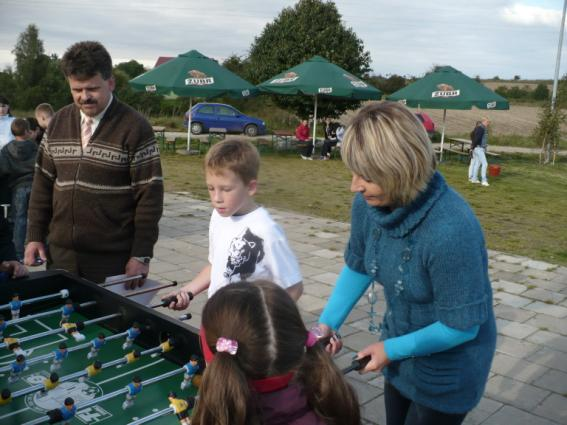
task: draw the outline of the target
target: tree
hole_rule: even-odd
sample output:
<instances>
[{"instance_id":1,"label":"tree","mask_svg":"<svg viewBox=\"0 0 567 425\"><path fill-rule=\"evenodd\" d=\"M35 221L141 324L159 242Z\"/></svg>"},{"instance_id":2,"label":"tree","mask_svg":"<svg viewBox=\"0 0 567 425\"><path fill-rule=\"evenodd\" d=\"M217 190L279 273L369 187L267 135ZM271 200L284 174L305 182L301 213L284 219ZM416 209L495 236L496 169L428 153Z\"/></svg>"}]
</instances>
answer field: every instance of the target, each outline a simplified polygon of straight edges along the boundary
<instances>
[{"instance_id":1,"label":"tree","mask_svg":"<svg viewBox=\"0 0 567 425\"><path fill-rule=\"evenodd\" d=\"M299 64L315 55L319 55L343 68L354 75L365 78L370 70L370 53L364 50L363 41L358 38L352 29L345 27L336 6L332 1L326 2L319 0L300 0L295 6L284 8L273 22L267 24L260 35L256 37L250 49L247 79L257 84L284 70ZM313 108L313 99L305 96L274 96L274 102L280 107L294 112L301 117L307 117ZM346 110L357 108L361 102L349 100L332 100L321 98L319 102L320 116L337 116Z\"/></svg>"},{"instance_id":2,"label":"tree","mask_svg":"<svg viewBox=\"0 0 567 425\"><path fill-rule=\"evenodd\" d=\"M520 80L521 79L520 75L514 75L513 79L516 81Z\"/></svg>"},{"instance_id":3,"label":"tree","mask_svg":"<svg viewBox=\"0 0 567 425\"><path fill-rule=\"evenodd\" d=\"M147 71L146 70L143 65L135 60L130 60L130 61L117 64L114 68L115 72L117 70L123 71L131 80Z\"/></svg>"},{"instance_id":4,"label":"tree","mask_svg":"<svg viewBox=\"0 0 567 425\"><path fill-rule=\"evenodd\" d=\"M234 54L230 55L222 64L223 67L227 68L227 69L245 79L249 73L250 64L248 60Z\"/></svg>"},{"instance_id":5,"label":"tree","mask_svg":"<svg viewBox=\"0 0 567 425\"><path fill-rule=\"evenodd\" d=\"M539 83L536 87L532 93L532 98L535 100L545 100L549 99L550 94L549 89L546 84L542 83Z\"/></svg>"}]
</instances>

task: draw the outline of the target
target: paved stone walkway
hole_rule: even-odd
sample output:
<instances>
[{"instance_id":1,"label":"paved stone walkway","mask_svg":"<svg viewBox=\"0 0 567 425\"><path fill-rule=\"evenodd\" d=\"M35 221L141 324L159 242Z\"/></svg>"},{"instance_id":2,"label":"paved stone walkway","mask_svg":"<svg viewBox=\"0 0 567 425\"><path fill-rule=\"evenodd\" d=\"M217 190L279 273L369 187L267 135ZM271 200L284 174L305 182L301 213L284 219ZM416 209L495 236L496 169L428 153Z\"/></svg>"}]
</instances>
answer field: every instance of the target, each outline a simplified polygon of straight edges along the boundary
<instances>
[{"instance_id":1,"label":"paved stone walkway","mask_svg":"<svg viewBox=\"0 0 567 425\"><path fill-rule=\"evenodd\" d=\"M484 397L478 407L471 412L465 421L466 425L552 425L567 424L567 268L489 250L489 266L494 292L494 306L497 318L498 336L497 351ZM273 216L283 227L301 265L305 288L298 305L308 326L315 322L331 292L335 281L343 265L342 253L349 234L349 224L283 211L269 209ZM160 234L151 268L151 277L163 282L177 280L180 284L193 278L206 263L208 250L208 224L211 210L208 202L194 200L185 194L166 194L164 215L160 223ZM365 296L356 306L341 329L345 347L336 361L341 368L349 364L354 354L376 338L369 331L369 305ZM358 393L365 424L385 425L383 398L383 378L376 374L360 375L353 371L348 377ZM199 327L201 309L207 298L203 293L194 300L190 309L194 316L189 323ZM384 312L384 299L380 295L376 307L378 312Z\"/></svg>"}]
</instances>

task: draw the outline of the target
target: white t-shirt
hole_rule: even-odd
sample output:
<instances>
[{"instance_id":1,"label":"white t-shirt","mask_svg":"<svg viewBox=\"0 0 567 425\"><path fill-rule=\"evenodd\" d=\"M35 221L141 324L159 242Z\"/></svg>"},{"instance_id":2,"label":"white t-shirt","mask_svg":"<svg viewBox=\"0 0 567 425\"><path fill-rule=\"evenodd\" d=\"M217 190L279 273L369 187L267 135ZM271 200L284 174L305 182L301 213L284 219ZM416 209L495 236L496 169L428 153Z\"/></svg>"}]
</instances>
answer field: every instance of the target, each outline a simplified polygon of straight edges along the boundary
<instances>
[{"instance_id":1,"label":"white t-shirt","mask_svg":"<svg viewBox=\"0 0 567 425\"><path fill-rule=\"evenodd\" d=\"M259 207L250 213L240 216L222 217L214 209L211 217L209 229L209 261L211 265L211 281L208 291L209 298L218 290L226 285L244 280L252 281L262 279L271 281L285 289L303 281L297 259L289 246L284 231L271 217L265 208Z\"/></svg>"}]
</instances>

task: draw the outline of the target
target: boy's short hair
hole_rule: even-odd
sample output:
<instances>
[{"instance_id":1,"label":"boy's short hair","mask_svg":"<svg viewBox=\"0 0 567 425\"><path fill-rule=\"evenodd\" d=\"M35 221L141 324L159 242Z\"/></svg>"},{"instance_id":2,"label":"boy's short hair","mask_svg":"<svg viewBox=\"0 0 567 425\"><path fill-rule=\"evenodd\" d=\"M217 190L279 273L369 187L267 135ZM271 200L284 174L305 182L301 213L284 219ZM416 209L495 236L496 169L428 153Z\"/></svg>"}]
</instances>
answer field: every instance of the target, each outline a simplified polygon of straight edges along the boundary
<instances>
[{"instance_id":1,"label":"boy's short hair","mask_svg":"<svg viewBox=\"0 0 567 425\"><path fill-rule=\"evenodd\" d=\"M23 137L27 135L27 134L30 130L30 125L28 121L26 119L22 118L17 118L12 121L11 126L11 130L12 134L16 137Z\"/></svg>"},{"instance_id":2,"label":"boy's short hair","mask_svg":"<svg viewBox=\"0 0 567 425\"><path fill-rule=\"evenodd\" d=\"M260 157L256 148L248 141L233 138L222 141L212 146L205 158L204 165L206 171L210 170L215 173L220 173L224 170L228 169L234 173L246 184L257 179L260 165Z\"/></svg>"},{"instance_id":3,"label":"boy's short hair","mask_svg":"<svg viewBox=\"0 0 567 425\"><path fill-rule=\"evenodd\" d=\"M35 109L35 114L43 113L44 114L50 117L54 115L55 112L52 106L48 103L40 103Z\"/></svg>"},{"instance_id":4,"label":"boy's short hair","mask_svg":"<svg viewBox=\"0 0 567 425\"><path fill-rule=\"evenodd\" d=\"M432 145L422 124L411 111L399 103L394 102L372 103L361 109L352 121L345 134L341 152L344 163L352 172L380 186L392 202L392 207L407 206L426 188L436 168L436 160Z\"/></svg>"},{"instance_id":5,"label":"boy's short hair","mask_svg":"<svg viewBox=\"0 0 567 425\"><path fill-rule=\"evenodd\" d=\"M94 41L82 41L74 44L70 46L63 56L61 62L61 68L66 78L72 76L80 80L85 80L94 77L99 73L105 81L112 77L112 60L108 52L101 43Z\"/></svg>"}]
</instances>

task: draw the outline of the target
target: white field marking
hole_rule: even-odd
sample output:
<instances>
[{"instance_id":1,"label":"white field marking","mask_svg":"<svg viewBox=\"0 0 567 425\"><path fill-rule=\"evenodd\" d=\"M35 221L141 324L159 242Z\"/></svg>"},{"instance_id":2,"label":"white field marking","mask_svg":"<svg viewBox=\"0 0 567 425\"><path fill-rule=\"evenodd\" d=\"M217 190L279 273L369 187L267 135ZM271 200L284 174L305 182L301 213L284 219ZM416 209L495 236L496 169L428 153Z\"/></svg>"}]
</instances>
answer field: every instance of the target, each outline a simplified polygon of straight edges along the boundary
<instances>
[{"instance_id":1,"label":"white field marking","mask_svg":"<svg viewBox=\"0 0 567 425\"><path fill-rule=\"evenodd\" d=\"M43 327L47 330L53 330L53 328L52 328L38 320L39 319L35 319L34 322Z\"/></svg>"},{"instance_id":2,"label":"white field marking","mask_svg":"<svg viewBox=\"0 0 567 425\"><path fill-rule=\"evenodd\" d=\"M10 332L10 336L18 335L26 332L28 331L21 326L17 324L14 325L12 325L20 330L19 332L11 333Z\"/></svg>"},{"instance_id":3,"label":"white field marking","mask_svg":"<svg viewBox=\"0 0 567 425\"><path fill-rule=\"evenodd\" d=\"M97 385L101 385L122 377L144 369L152 366L166 360L162 358L156 361L140 367L135 369L133 369L125 373L118 375L112 377L102 381L98 382L96 382Z\"/></svg>"},{"instance_id":4,"label":"white field marking","mask_svg":"<svg viewBox=\"0 0 567 425\"><path fill-rule=\"evenodd\" d=\"M4 419L22 412L27 411L32 409L26 407L26 408L21 409L4 415L0 416L0 420Z\"/></svg>"}]
</instances>

